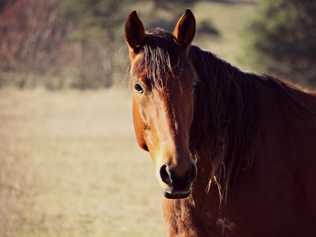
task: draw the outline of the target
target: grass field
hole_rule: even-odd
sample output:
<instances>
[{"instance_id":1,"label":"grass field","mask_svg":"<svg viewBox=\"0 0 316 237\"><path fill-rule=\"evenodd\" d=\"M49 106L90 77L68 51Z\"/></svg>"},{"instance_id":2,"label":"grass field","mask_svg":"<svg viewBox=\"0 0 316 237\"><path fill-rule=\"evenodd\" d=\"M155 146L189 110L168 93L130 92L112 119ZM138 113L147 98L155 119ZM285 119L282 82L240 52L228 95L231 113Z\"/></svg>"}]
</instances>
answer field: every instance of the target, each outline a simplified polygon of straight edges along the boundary
<instances>
[{"instance_id":1,"label":"grass field","mask_svg":"<svg viewBox=\"0 0 316 237\"><path fill-rule=\"evenodd\" d=\"M62 93L50 93L42 90L30 91L20 91L8 89L0 92L2 99L0 103L1 119L1 127L0 131L2 143L0 151L2 162L7 161L1 168L1 179L2 187L0 192L2 203L2 226L0 236L35 237L82 236L163 236L163 228L160 204L161 193L155 179L153 168L149 157L137 148L133 136L128 93L120 90L82 92L70 91ZM11 202L7 200L14 198Z\"/></svg>"}]
</instances>

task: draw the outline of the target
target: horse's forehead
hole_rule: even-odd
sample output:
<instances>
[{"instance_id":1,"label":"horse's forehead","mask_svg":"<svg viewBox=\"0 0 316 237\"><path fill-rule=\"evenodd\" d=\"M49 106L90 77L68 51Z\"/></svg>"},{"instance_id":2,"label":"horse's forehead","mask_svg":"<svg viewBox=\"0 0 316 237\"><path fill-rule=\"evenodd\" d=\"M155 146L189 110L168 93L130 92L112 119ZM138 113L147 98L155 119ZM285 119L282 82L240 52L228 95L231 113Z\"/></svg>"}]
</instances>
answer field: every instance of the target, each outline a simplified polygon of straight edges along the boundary
<instances>
[{"instance_id":1,"label":"horse's forehead","mask_svg":"<svg viewBox=\"0 0 316 237\"><path fill-rule=\"evenodd\" d=\"M138 53L140 54L137 54L134 58L131 63L131 71L132 75L137 76L141 76L138 74L144 73L145 69L144 58L144 54L142 53Z\"/></svg>"},{"instance_id":2,"label":"horse's forehead","mask_svg":"<svg viewBox=\"0 0 316 237\"><path fill-rule=\"evenodd\" d=\"M150 62L146 61L146 55L142 52L141 52L133 58L131 65L131 73L134 78L143 82L150 85L154 89L158 89L159 92L163 94L167 93L168 95L170 91L174 92L182 89L185 77L187 77L186 73L189 69L189 67L185 67L185 64L182 58L178 58L176 62L166 60L166 62L158 60L158 62ZM147 58L147 60L155 60L153 59ZM187 73L189 76L190 72Z\"/></svg>"},{"instance_id":3,"label":"horse's forehead","mask_svg":"<svg viewBox=\"0 0 316 237\"><path fill-rule=\"evenodd\" d=\"M139 53L133 60L131 66L131 75L139 79L146 79L144 78L150 79L154 79L152 78L157 76L150 75L156 72L151 68L149 68L150 63L149 63L145 61L145 57L143 53ZM171 76L166 72L165 71L163 76L162 74L158 79L163 80L165 80Z\"/></svg>"}]
</instances>

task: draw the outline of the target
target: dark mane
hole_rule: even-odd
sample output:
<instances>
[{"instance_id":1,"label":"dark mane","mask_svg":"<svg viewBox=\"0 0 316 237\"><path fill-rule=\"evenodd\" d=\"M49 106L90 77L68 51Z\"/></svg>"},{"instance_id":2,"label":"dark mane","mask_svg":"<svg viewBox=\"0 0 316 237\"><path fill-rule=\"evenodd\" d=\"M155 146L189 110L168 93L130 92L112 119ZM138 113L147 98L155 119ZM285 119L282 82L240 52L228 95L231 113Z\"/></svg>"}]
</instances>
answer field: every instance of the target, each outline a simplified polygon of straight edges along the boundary
<instances>
[{"instance_id":1,"label":"dark mane","mask_svg":"<svg viewBox=\"0 0 316 237\"><path fill-rule=\"evenodd\" d=\"M192 45L189 54L190 58L199 78L199 83L195 91L195 104L194 119L191 131L191 149L196 153L202 146L209 147L210 158L214 160L217 166L213 168L213 175L217 177L223 188L222 192L225 197L229 185L240 171L251 163L253 157L247 153L255 136L256 118L256 100L256 82L258 75L244 73L209 52L204 51Z\"/></svg>"},{"instance_id":2,"label":"dark mane","mask_svg":"<svg viewBox=\"0 0 316 237\"><path fill-rule=\"evenodd\" d=\"M287 103L289 108L296 110L297 117L308 118L314 118L316 127L316 99L304 104L303 97L310 96L297 87L291 84L266 75L258 75L244 72L224 61L218 58L214 54L202 50L197 47L193 46L190 49L189 56L194 67L198 75L199 83L195 91L195 101L194 120L191 129L191 150L198 155L197 151L202 147L207 147L211 159L215 161L215 165L212 175L216 176L222 187L222 195L226 200L228 189L241 170L245 169L251 165L254 158L253 151L254 147L252 143L256 139L258 124L258 111L259 103L258 92L263 89L272 88L278 96L282 97L283 108Z\"/></svg>"}]
</instances>

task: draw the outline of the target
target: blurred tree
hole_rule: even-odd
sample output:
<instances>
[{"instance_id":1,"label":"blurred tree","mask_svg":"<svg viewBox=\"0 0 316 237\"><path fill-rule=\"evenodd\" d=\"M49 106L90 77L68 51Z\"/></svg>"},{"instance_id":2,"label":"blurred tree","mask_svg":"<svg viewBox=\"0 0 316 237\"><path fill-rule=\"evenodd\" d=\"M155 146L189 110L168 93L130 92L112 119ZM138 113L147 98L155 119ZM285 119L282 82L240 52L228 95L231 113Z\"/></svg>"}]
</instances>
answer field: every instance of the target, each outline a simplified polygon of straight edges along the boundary
<instances>
[{"instance_id":1,"label":"blurred tree","mask_svg":"<svg viewBox=\"0 0 316 237\"><path fill-rule=\"evenodd\" d=\"M123 45L123 26L127 15L135 7L150 3L149 1L137 0L64 0L60 2L60 12L65 21L71 22L75 29L70 36L70 39L80 44L80 67L79 77L75 82L75 87L81 88L92 87L101 87L99 86L109 87L114 83L114 71L127 71L122 68L127 68L127 58L120 55L120 49ZM196 1L191 0L179 1L162 1L152 0L152 9L146 12L144 21L149 27L158 26L163 27L168 30L175 25L177 16L174 12L175 7L182 9L192 7ZM172 13L173 18L161 20L158 9L163 11ZM213 29L212 33L216 32L210 24L207 30ZM204 31L208 35L210 32Z\"/></svg>"},{"instance_id":2,"label":"blurred tree","mask_svg":"<svg viewBox=\"0 0 316 237\"><path fill-rule=\"evenodd\" d=\"M56 58L53 53L62 40L64 33L63 28L59 25L57 17L57 0L38 1L36 0L20 0L10 1L1 1L1 3L3 8L0 16L0 58L1 56L0 69L3 71L17 71L25 73L32 71L41 72L47 70L47 68Z\"/></svg>"},{"instance_id":3,"label":"blurred tree","mask_svg":"<svg viewBox=\"0 0 316 237\"><path fill-rule=\"evenodd\" d=\"M176 4L176 6L189 7L193 5L195 1L196 2L198 1L190 0L176 0L172 1L164 0L153 0L154 6L157 10L157 8L172 9Z\"/></svg>"},{"instance_id":4,"label":"blurred tree","mask_svg":"<svg viewBox=\"0 0 316 237\"><path fill-rule=\"evenodd\" d=\"M316 1L306 0L267 0L260 2L260 9L257 17L250 25L248 29L252 37L250 44L250 49L255 51L253 59L259 64L263 64L266 69L271 72L298 82L311 86L316 87Z\"/></svg>"},{"instance_id":5,"label":"blurred tree","mask_svg":"<svg viewBox=\"0 0 316 237\"><path fill-rule=\"evenodd\" d=\"M220 36L220 32L218 30L212 23L210 20L203 19L197 26L197 33L200 35L215 36L217 37Z\"/></svg>"},{"instance_id":6,"label":"blurred tree","mask_svg":"<svg viewBox=\"0 0 316 237\"><path fill-rule=\"evenodd\" d=\"M171 32L180 14L182 14L185 8L193 8L197 1L190 0L180 1L153 0L149 1L141 0L51 0L40 1L36 0L0 0L0 72L10 79L0 80L0 86L12 81L21 87L42 84L49 88L56 89L63 87L75 87L80 89L106 87L112 86L114 82L121 81L125 84L128 65L127 49L124 43L123 28L126 17L131 10L137 9L147 29L155 27L162 27ZM211 22L207 20L198 25L197 31L200 36L218 35L217 31Z\"/></svg>"},{"instance_id":7,"label":"blurred tree","mask_svg":"<svg viewBox=\"0 0 316 237\"><path fill-rule=\"evenodd\" d=\"M7 4L8 2L8 0L0 0L0 11L2 11Z\"/></svg>"},{"instance_id":8,"label":"blurred tree","mask_svg":"<svg viewBox=\"0 0 316 237\"><path fill-rule=\"evenodd\" d=\"M115 64L116 54L122 46L122 26L127 14L127 8L124 12L125 6L134 1L123 0L119 1L115 0L64 0L60 2L60 12L62 16L66 21L71 22L75 29L69 37L73 41L79 43L81 49L80 58L80 68L79 77L74 86L82 89L92 87L110 87L113 83L113 77L114 71L118 69L117 65L122 66L123 63Z\"/></svg>"}]
</instances>

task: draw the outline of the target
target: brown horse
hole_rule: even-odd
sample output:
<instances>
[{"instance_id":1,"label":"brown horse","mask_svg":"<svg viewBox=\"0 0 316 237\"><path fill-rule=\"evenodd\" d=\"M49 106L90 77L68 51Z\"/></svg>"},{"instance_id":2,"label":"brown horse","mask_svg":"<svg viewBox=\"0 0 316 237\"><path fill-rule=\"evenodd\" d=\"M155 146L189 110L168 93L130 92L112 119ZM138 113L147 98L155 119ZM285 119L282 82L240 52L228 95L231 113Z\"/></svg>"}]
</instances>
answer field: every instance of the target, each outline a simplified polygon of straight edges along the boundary
<instances>
[{"instance_id":1,"label":"brown horse","mask_svg":"<svg viewBox=\"0 0 316 237\"><path fill-rule=\"evenodd\" d=\"M134 124L137 141L141 148L149 152L155 164L157 177L164 191L164 214L170 236L197 236L201 237L224 236L261 237L316 236L316 96L272 77L243 72L237 68L211 54L191 44L195 33L195 19L191 11L187 10L177 23L172 34L159 29L146 33L135 11L130 14L125 25L125 33L131 64L131 80Z\"/></svg>"}]
</instances>

